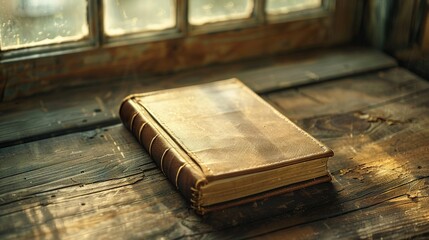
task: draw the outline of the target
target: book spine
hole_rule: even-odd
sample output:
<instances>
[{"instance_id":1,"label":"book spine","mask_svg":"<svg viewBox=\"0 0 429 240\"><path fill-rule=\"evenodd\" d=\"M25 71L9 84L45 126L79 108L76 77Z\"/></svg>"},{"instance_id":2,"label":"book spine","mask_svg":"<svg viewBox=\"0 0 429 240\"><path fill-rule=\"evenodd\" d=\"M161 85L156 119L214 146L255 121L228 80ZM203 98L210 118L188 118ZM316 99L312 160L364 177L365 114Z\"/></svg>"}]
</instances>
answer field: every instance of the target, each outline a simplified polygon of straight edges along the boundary
<instances>
[{"instance_id":1,"label":"book spine","mask_svg":"<svg viewBox=\"0 0 429 240\"><path fill-rule=\"evenodd\" d=\"M199 210L200 206L200 187L206 183L205 178L190 163L189 156L182 150L150 115L139 102L132 98L123 101L120 110L120 117L123 123L132 133L139 142L146 150L155 163L169 180L191 203L192 207Z\"/></svg>"}]
</instances>

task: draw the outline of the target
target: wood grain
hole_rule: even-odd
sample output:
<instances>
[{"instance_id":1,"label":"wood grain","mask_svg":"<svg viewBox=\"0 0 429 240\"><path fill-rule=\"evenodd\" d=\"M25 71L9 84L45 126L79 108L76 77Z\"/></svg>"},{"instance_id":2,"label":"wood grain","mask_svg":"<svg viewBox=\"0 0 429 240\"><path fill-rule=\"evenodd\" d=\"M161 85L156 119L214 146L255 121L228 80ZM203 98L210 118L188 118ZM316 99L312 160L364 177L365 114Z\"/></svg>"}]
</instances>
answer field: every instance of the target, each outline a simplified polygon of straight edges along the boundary
<instances>
[{"instance_id":1,"label":"wood grain","mask_svg":"<svg viewBox=\"0 0 429 240\"><path fill-rule=\"evenodd\" d=\"M429 233L429 155L429 84L402 69L395 69L356 77L362 81L352 81L348 78L291 89L265 95L302 127L331 147L337 155L328 162L334 181L294 192L217 212L204 217L195 215L180 195L150 160L147 155L123 126L118 125L36 141L0 149L0 202L0 234L2 239L28 238L95 238L171 238L240 239L253 237L270 238L308 238L312 239L353 238L406 238L425 236ZM296 103L301 103L302 114L296 110Z\"/></svg>"},{"instance_id":2,"label":"wood grain","mask_svg":"<svg viewBox=\"0 0 429 240\"><path fill-rule=\"evenodd\" d=\"M342 84L339 85L337 81L333 81L305 87L298 87L291 91L283 91L270 94L267 98L271 101L287 116L292 119L309 117L315 115L322 114L328 116L332 113L344 113L352 111L356 111L363 107L380 104L390 101L427 88L428 84L427 81L404 69L400 68L395 68L387 70L342 79Z\"/></svg>"},{"instance_id":3,"label":"wood grain","mask_svg":"<svg viewBox=\"0 0 429 240\"><path fill-rule=\"evenodd\" d=\"M266 58L257 60L225 65L212 66L143 80L139 77L134 77L130 79L120 79L100 86L72 89L55 93L0 104L0 146L6 146L94 128L107 126L120 122L117 113L121 100L129 94L190 85L234 77L238 77L256 92L260 93L322 81L344 76L395 66L396 62L391 58L376 51L363 48L342 48L305 52L297 54Z\"/></svg>"},{"instance_id":4,"label":"wood grain","mask_svg":"<svg viewBox=\"0 0 429 240\"><path fill-rule=\"evenodd\" d=\"M350 49L346 52L336 52L336 54L318 54L316 62L306 56L305 61L298 62L298 64L283 65L249 71L242 73L238 73L237 76L250 86L255 91L259 93L265 93L282 89L288 87L292 87L347 76L359 73L377 70L395 66L395 60L382 53L368 49L359 48L355 49Z\"/></svg>"}]
</instances>

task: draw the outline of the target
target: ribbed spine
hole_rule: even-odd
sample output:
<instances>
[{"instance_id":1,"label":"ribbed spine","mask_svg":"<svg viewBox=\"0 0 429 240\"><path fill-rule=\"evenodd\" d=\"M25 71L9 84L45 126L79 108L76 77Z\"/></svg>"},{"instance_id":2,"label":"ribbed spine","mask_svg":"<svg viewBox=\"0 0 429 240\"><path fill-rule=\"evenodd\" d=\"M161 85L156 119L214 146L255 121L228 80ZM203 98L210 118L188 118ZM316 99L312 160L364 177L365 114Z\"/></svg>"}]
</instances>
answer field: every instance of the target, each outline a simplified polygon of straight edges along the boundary
<instances>
[{"instance_id":1,"label":"ribbed spine","mask_svg":"<svg viewBox=\"0 0 429 240\"><path fill-rule=\"evenodd\" d=\"M204 177L190 165L186 159L188 156L179 148L174 143L168 134L159 125L136 99L131 98L123 101L120 110L120 117L123 123L132 133L149 154L161 171L178 190L192 203L192 207L199 211L201 195L200 188L206 182Z\"/></svg>"}]
</instances>

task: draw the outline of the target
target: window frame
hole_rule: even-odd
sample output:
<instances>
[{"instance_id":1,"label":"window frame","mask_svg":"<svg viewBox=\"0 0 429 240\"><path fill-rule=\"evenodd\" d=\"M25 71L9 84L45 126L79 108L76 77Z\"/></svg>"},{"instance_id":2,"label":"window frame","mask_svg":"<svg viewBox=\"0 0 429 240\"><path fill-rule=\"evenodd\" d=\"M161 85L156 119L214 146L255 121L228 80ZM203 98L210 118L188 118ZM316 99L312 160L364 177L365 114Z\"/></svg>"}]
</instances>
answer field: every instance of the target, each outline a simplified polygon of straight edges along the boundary
<instances>
[{"instance_id":1,"label":"window frame","mask_svg":"<svg viewBox=\"0 0 429 240\"><path fill-rule=\"evenodd\" d=\"M224 64L251 59L262 58L272 55L281 55L306 49L325 48L352 43L353 38L361 32L361 13L364 6L363 2L358 0L336 0L335 5L335 11L320 17L294 21L288 20L276 22L268 22L264 19L259 19L260 23L252 27L206 33L193 34L183 22L177 22L181 32L174 37L166 35L150 39L145 37L129 41L123 41L102 43L103 35L99 33L93 45L54 52L45 52L17 58L0 59L0 100L6 101L67 88L93 84L100 84L112 81L125 81L131 78L138 78L144 81L154 81L158 76L173 73L215 64ZM186 7L182 18L186 19ZM178 0L185 4L187 0ZM96 9L95 14L102 14ZM100 32L100 28L92 27ZM101 24L96 22L91 24Z\"/></svg>"},{"instance_id":2,"label":"window frame","mask_svg":"<svg viewBox=\"0 0 429 240\"><path fill-rule=\"evenodd\" d=\"M271 15L265 12L265 8L266 0L254 0L254 8L250 18L224 21L199 25L191 25L188 20L188 12L189 0L176 0L176 27L164 30L132 33L116 36L110 36L104 34L103 11L103 0L87 0L88 4L87 16L89 31L88 36L80 40L73 42L56 43L40 46L7 50L0 50L0 62L10 62L36 58L60 55L72 53L90 51L96 48L105 47L112 47L173 39L184 38L191 36L208 34L227 31L232 31L264 25L293 21L325 17L333 12L336 0L322 0L322 8L306 10L290 13Z\"/></svg>"},{"instance_id":3,"label":"window frame","mask_svg":"<svg viewBox=\"0 0 429 240\"><path fill-rule=\"evenodd\" d=\"M59 43L53 43L39 46L18 48L17 49L3 50L0 49L0 62L17 61L24 59L30 59L37 58L43 56L50 56L60 54L64 54L77 51L84 51L99 46L99 38L101 33L99 29L98 18L99 13L98 12L97 1L91 0L87 0L87 18L89 33L88 31L88 36L76 41L71 41Z\"/></svg>"}]
</instances>

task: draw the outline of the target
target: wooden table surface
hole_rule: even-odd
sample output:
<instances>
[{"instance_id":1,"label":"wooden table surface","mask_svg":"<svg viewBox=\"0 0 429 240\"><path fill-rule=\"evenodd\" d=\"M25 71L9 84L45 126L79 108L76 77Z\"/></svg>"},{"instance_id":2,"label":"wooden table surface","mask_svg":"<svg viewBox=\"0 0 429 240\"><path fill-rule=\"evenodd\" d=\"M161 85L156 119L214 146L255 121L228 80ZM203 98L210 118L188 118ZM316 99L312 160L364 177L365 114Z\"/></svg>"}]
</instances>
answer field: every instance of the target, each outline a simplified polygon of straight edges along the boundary
<instances>
[{"instance_id":1,"label":"wooden table surface","mask_svg":"<svg viewBox=\"0 0 429 240\"><path fill-rule=\"evenodd\" d=\"M240 239L257 237L271 239L295 238L299 239L398 238L429 238L429 82L396 65L394 60L378 52L359 48L345 48L316 51L252 60L234 64L213 66L154 78L151 84L144 84L137 78L120 80L105 85L73 89L0 104L0 239L79 238L97 239L140 238ZM306 188L298 191L209 214L202 217L194 213L187 203L157 168L147 154L119 121L117 113L120 100L128 94L219 80L234 76L238 77L293 121L334 150L335 156L329 161L328 168L333 177L332 182Z\"/></svg>"}]
</instances>

